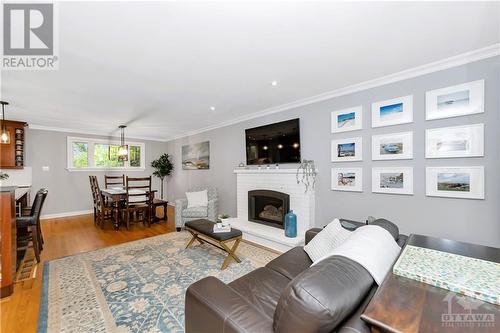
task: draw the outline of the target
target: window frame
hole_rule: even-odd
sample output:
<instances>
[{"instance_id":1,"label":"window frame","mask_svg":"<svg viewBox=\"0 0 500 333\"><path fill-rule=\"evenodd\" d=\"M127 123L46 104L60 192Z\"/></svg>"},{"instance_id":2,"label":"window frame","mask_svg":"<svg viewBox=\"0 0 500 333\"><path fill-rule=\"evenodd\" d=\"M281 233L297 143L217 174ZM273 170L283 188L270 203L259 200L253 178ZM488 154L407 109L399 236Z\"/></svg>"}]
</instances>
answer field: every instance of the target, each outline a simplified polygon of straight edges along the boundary
<instances>
[{"instance_id":1,"label":"window frame","mask_svg":"<svg viewBox=\"0 0 500 333\"><path fill-rule=\"evenodd\" d=\"M125 166L121 167L96 167L94 160L94 145L97 144L120 145L120 141L111 139L102 139L86 137L79 137L67 136L67 170L70 171L145 171L145 142L137 142L127 141L126 143L129 147L134 146L140 147L140 167L134 167L130 166L130 160L125 161ZM88 148L87 152L88 160L88 167L75 167L73 164L73 143L86 143Z\"/></svg>"}]
</instances>

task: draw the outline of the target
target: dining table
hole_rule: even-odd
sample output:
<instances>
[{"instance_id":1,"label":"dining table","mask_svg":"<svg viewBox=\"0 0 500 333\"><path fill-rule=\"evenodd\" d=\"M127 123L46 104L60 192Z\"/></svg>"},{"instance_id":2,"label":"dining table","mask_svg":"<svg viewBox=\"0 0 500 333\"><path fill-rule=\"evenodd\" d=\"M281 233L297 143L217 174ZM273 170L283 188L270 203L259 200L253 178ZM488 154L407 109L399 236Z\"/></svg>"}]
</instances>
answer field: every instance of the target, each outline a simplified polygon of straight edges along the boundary
<instances>
[{"instance_id":1,"label":"dining table","mask_svg":"<svg viewBox=\"0 0 500 333\"><path fill-rule=\"evenodd\" d=\"M113 221L114 227L117 231L119 229L120 215L120 207L119 203L125 200L127 195L127 191L125 187L116 186L108 188L101 189L101 194L109 200L114 203L114 211L115 215ZM154 194L158 191L157 190L153 190L149 191L136 189L130 191L130 193L137 194L143 194L152 196L151 200L155 199L154 198Z\"/></svg>"}]
</instances>

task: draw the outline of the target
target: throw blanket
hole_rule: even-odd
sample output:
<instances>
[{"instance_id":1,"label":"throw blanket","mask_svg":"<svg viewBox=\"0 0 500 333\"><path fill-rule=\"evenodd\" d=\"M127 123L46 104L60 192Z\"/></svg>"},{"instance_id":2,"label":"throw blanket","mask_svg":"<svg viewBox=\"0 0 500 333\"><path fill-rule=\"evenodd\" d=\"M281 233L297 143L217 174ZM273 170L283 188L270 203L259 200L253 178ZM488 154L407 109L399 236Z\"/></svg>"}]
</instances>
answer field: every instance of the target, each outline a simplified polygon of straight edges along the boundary
<instances>
[{"instance_id":1,"label":"throw blanket","mask_svg":"<svg viewBox=\"0 0 500 333\"><path fill-rule=\"evenodd\" d=\"M335 256L342 256L350 259L358 263L362 266L370 273L379 286L391 268L394 262L398 256L401 250L389 232L381 227L373 225L367 225L357 229L339 246L327 255L315 262L314 265L328 257Z\"/></svg>"}]
</instances>

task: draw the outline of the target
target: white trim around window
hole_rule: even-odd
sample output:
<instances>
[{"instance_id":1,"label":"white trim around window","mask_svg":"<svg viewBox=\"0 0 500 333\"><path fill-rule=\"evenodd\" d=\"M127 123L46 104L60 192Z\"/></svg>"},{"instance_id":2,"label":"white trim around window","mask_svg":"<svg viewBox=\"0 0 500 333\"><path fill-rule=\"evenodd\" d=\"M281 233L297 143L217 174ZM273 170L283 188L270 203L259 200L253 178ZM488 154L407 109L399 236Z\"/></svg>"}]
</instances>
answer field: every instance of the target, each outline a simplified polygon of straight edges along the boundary
<instances>
[{"instance_id":1,"label":"white trim around window","mask_svg":"<svg viewBox=\"0 0 500 333\"><path fill-rule=\"evenodd\" d=\"M142 142L134 142L126 141L126 143L129 147L129 152L131 146L135 146L140 147L140 166L136 167L130 166L130 159L124 162L124 167L96 167L94 161L94 144L105 144L120 145L120 140L111 140L83 137L77 137L67 136L67 170L70 171L145 171L145 144ZM84 167L75 167L73 164L73 143L78 143L87 143L87 152L88 166Z\"/></svg>"}]
</instances>

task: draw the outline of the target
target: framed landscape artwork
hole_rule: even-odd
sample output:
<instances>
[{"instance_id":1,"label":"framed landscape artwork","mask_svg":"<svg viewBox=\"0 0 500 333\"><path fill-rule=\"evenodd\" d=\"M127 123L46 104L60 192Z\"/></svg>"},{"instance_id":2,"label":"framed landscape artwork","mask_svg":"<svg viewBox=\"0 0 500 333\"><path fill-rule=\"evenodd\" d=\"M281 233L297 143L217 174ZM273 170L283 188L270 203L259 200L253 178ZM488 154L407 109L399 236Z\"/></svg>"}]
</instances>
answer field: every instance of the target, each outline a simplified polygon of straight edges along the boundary
<instances>
[{"instance_id":1,"label":"framed landscape artwork","mask_svg":"<svg viewBox=\"0 0 500 333\"><path fill-rule=\"evenodd\" d=\"M349 191L362 192L362 168L331 168L331 189L339 191Z\"/></svg>"},{"instance_id":2,"label":"framed landscape artwork","mask_svg":"<svg viewBox=\"0 0 500 333\"><path fill-rule=\"evenodd\" d=\"M362 137L355 137L357 138L352 138L336 140L331 140L331 162L356 161L362 161Z\"/></svg>"},{"instance_id":3,"label":"framed landscape artwork","mask_svg":"<svg viewBox=\"0 0 500 333\"><path fill-rule=\"evenodd\" d=\"M484 156L484 124L474 124L468 125L442 128L428 129L426 131L426 158L443 158Z\"/></svg>"},{"instance_id":4,"label":"framed landscape artwork","mask_svg":"<svg viewBox=\"0 0 500 333\"><path fill-rule=\"evenodd\" d=\"M472 166L468 167L426 167L426 196L432 196L457 198L480 199L484 199L484 166Z\"/></svg>"},{"instance_id":5,"label":"framed landscape artwork","mask_svg":"<svg viewBox=\"0 0 500 333\"><path fill-rule=\"evenodd\" d=\"M337 133L356 130L362 129L362 106L358 106L356 107L350 108L331 112L331 133Z\"/></svg>"},{"instance_id":6,"label":"framed landscape artwork","mask_svg":"<svg viewBox=\"0 0 500 333\"><path fill-rule=\"evenodd\" d=\"M484 113L484 80L479 80L458 85L426 92L426 120L438 119L480 113Z\"/></svg>"},{"instance_id":7,"label":"framed landscape artwork","mask_svg":"<svg viewBox=\"0 0 500 333\"><path fill-rule=\"evenodd\" d=\"M372 127L377 127L388 126L413 122L413 96L410 95L389 100L373 103L371 112L372 114Z\"/></svg>"},{"instance_id":8,"label":"framed landscape artwork","mask_svg":"<svg viewBox=\"0 0 500 333\"><path fill-rule=\"evenodd\" d=\"M209 169L210 159L210 144L208 140L204 142L182 146L182 166L183 170L192 170Z\"/></svg>"},{"instance_id":9,"label":"framed landscape artwork","mask_svg":"<svg viewBox=\"0 0 500 333\"><path fill-rule=\"evenodd\" d=\"M377 135L372 136L372 160L384 160L407 159L413 159L413 132L409 132L393 133L389 134Z\"/></svg>"},{"instance_id":10,"label":"framed landscape artwork","mask_svg":"<svg viewBox=\"0 0 500 333\"><path fill-rule=\"evenodd\" d=\"M379 193L413 195L413 167L393 167L391 168L372 168L372 192Z\"/></svg>"}]
</instances>

